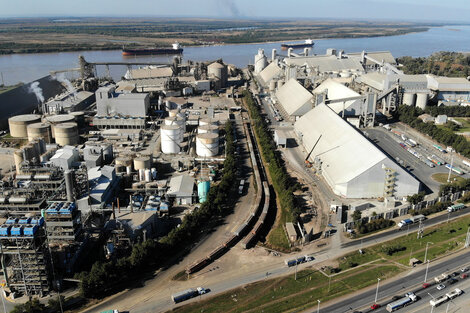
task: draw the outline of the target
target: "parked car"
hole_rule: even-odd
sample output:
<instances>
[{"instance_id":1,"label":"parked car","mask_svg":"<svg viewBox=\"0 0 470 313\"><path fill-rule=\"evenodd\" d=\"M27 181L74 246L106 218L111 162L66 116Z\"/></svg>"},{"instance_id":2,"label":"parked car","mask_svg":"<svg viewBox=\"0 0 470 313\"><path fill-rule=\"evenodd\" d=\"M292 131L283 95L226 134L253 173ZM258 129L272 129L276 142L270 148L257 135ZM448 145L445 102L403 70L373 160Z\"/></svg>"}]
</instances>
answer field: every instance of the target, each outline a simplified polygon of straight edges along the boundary
<instances>
[{"instance_id":1,"label":"parked car","mask_svg":"<svg viewBox=\"0 0 470 313\"><path fill-rule=\"evenodd\" d=\"M446 286L444 284L440 284L436 287L437 289L438 290L443 290Z\"/></svg>"}]
</instances>

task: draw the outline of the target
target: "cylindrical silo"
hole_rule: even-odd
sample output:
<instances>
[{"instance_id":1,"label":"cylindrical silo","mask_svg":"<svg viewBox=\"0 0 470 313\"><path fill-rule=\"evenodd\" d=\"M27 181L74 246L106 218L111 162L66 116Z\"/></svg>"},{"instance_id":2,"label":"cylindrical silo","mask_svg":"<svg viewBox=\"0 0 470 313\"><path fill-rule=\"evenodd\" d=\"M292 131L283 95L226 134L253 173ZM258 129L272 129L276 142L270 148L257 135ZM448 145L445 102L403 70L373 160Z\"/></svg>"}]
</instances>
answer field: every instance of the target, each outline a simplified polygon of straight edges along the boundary
<instances>
[{"instance_id":1,"label":"cylindrical silo","mask_svg":"<svg viewBox=\"0 0 470 313\"><path fill-rule=\"evenodd\" d=\"M69 170L66 170L64 174L65 178L66 191L67 201L72 202L74 201L74 194L73 190L74 190L73 176L73 172Z\"/></svg>"},{"instance_id":2,"label":"cylindrical silo","mask_svg":"<svg viewBox=\"0 0 470 313\"><path fill-rule=\"evenodd\" d=\"M176 115L180 112L179 111L178 109L176 109L168 111L169 115L169 117L173 117L178 116Z\"/></svg>"},{"instance_id":3,"label":"cylindrical silo","mask_svg":"<svg viewBox=\"0 0 470 313\"><path fill-rule=\"evenodd\" d=\"M294 49L292 48L288 48L288 54L287 54L290 59L292 53Z\"/></svg>"},{"instance_id":4,"label":"cylindrical silo","mask_svg":"<svg viewBox=\"0 0 470 313\"><path fill-rule=\"evenodd\" d=\"M171 102L168 100L166 100L165 103L165 107L166 111L170 111L172 108Z\"/></svg>"},{"instance_id":5,"label":"cylindrical silo","mask_svg":"<svg viewBox=\"0 0 470 313\"><path fill-rule=\"evenodd\" d=\"M85 124L85 112L81 111L75 111L77 112L72 112L69 114L75 117L75 118L76 124L77 122L78 127L83 127Z\"/></svg>"},{"instance_id":6,"label":"cylindrical silo","mask_svg":"<svg viewBox=\"0 0 470 313\"><path fill-rule=\"evenodd\" d=\"M273 80L270 81L269 86L269 91L274 92L276 90L277 82L277 81L273 79Z\"/></svg>"},{"instance_id":7,"label":"cylindrical silo","mask_svg":"<svg viewBox=\"0 0 470 313\"><path fill-rule=\"evenodd\" d=\"M152 168L151 171L152 179L155 180L157 179L157 172L156 168Z\"/></svg>"},{"instance_id":8,"label":"cylindrical silo","mask_svg":"<svg viewBox=\"0 0 470 313\"><path fill-rule=\"evenodd\" d=\"M218 126L210 125L202 125L204 126L199 126L197 130L198 134L209 133L214 133L218 134L219 130Z\"/></svg>"},{"instance_id":9,"label":"cylindrical silo","mask_svg":"<svg viewBox=\"0 0 470 313\"><path fill-rule=\"evenodd\" d=\"M130 157L124 156L120 156L115 159L115 162L116 166L131 167L132 167L132 159Z\"/></svg>"},{"instance_id":10,"label":"cylindrical silo","mask_svg":"<svg viewBox=\"0 0 470 313\"><path fill-rule=\"evenodd\" d=\"M24 115L19 115L12 117L8 119L10 134L13 137L20 137L25 138L28 136L27 131L27 127L28 125L41 122L41 116L36 114L26 114Z\"/></svg>"},{"instance_id":11,"label":"cylindrical silo","mask_svg":"<svg viewBox=\"0 0 470 313\"><path fill-rule=\"evenodd\" d=\"M14 161L16 169L16 173L19 174L21 174L21 167L24 160L24 152L22 149L18 149L14 151Z\"/></svg>"},{"instance_id":12,"label":"cylindrical silo","mask_svg":"<svg viewBox=\"0 0 470 313\"><path fill-rule=\"evenodd\" d=\"M39 152L35 146L31 144L29 144L22 147L22 148L24 152L24 160L29 162L33 164L37 164L39 160Z\"/></svg>"},{"instance_id":13,"label":"cylindrical silo","mask_svg":"<svg viewBox=\"0 0 470 313\"><path fill-rule=\"evenodd\" d=\"M427 105L428 98L428 94L426 93L417 93L416 100L416 106L424 110Z\"/></svg>"},{"instance_id":14,"label":"cylindrical silo","mask_svg":"<svg viewBox=\"0 0 470 313\"><path fill-rule=\"evenodd\" d=\"M149 169L145 169L144 176L145 174L145 180L146 182L150 182L152 180L151 177L151 170Z\"/></svg>"},{"instance_id":15,"label":"cylindrical silo","mask_svg":"<svg viewBox=\"0 0 470 313\"><path fill-rule=\"evenodd\" d=\"M53 126L53 133L55 133L55 139L56 143L62 146L69 145L75 145L79 143L79 138L77 124L75 123L61 123L63 124L58 124Z\"/></svg>"},{"instance_id":16,"label":"cylindrical silo","mask_svg":"<svg viewBox=\"0 0 470 313\"><path fill-rule=\"evenodd\" d=\"M177 116L175 117L171 117L165 118L164 124L167 125L176 125L185 131L186 127L185 128L186 124L185 119L181 117L177 117Z\"/></svg>"},{"instance_id":17,"label":"cylindrical silo","mask_svg":"<svg viewBox=\"0 0 470 313\"><path fill-rule=\"evenodd\" d=\"M45 120L46 121L51 124L51 128L52 132L51 131L52 137L53 138L55 138L55 126L59 124L68 123L74 123L75 121L75 116L67 114L60 114L58 115L54 115L46 117Z\"/></svg>"},{"instance_id":18,"label":"cylindrical silo","mask_svg":"<svg viewBox=\"0 0 470 313\"><path fill-rule=\"evenodd\" d=\"M181 136L182 130L178 126L174 125L165 125L161 127L161 149L163 153L168 154L174 154L180 152L180 144L182 141L182 134Z\"/></svg>"},{"instance_id":19,"label":"cylindrical silo","mask_svg":"<svg viewBox=\"0 0 470 313\"><path fill-rule=\"evenodd\" d=\"M255 55L254 66L254 70L255 74L259 74L267 65L267 59L263 49L259 49L257 54Z\"/></svg>"},{"instance_id":20,"label":"cylindrical silo","mask_svg":"<svg viewBox=\"0 0 470 313\"><path fill-rule=\"evenodd\" d=\"M138 171L139 175L139 179L140 181L144 181L145 179L145 170L143 169L139 169Z\"/></svg>"},{"instance_id":21,"label":"cylindrical silo","mask_svg":"<svg viewBox=\"0 0 470 313\"><path fill-rule=\"evenodd\" d=\"M205 157L210 157L215 156L218 154L219 148L219 138L217 134L211 133L206 133L204 134L198 134L196 138L196 153L198 156Z\"/></svg>"},{"instance_id":22,"label":"cylindrical silo","mask_svg":"<svg viewBox=\"0 0 470 313\"><path fill-rule=\"evenodd\" d=\"M204 118L199 120L199 126L209 125L213 125L218 126L218 121L213 119L208 118Z\"/></svg>"},{"instance_id":23,"label":"cylindrical silo","mask_svg":"<svg viewBox=\"0 0 470 313\"><path fill-rule=\"evenodd\" d=\"M206 201L207 199L207 194L209 193L210 187L210 182L208 181L202 181L198 183L198 192L199 202L202 203Z\"/></svg>"},{"instance_id":24,"label":"cylindrical silo","mask_svg":"<svg viewBox=\"0 0 470 313\"><path fill-rule=\"evenodd\" d=\"M277 54L277 50L276 49L272 49L272 58L271 56L272 61L275 61Z\"/></svg>"},{"instance_id":25,"label":"cylindrical silo","mask_svg":"<svg viewBox=\"0 0 470 313\"><path fill-rule=\"evenodd\" d=\"M403 104L411 106L415 106L416 102L416 94L411 92L405 92L403 96Z\"/></svg>"},{"instance_id":26,"label":"cylindrical silo","mask_svg":"<svg viewBox=\"0 0 470 313\"><path fill-rule=\"evenodd\" d=\"M310 48L306 47L305 49L304 47L304 56L308 56L310 51Z\"/></svg>"},{"instance_id":27,"label":"cylindrical silo","mask_svg":"<svg viewBox=\"0 0 470 313\"><path fill-rule=\"evenodd\" d=\"M149 169L151 166L151 160L150 156L140 156L142 157L135 158L134 161L134 169L137 170L144 169Z\"/></svg>"},{"instance_id":28,"label":"cylindrical silo","mask_svg":"<svg viewBox=\"0 0 470 313\"><path fill-rule=\"evenodd\" d=\"M209 76L213 76L220 79L221 85L221 87L225 87L227 80L227 70L226 66L217 62L214 62L207 67L208 74Z\"/></svg>"},{"instance_id":29,"label":"cylindrical silo","mask_svg":"<svg viewBox=\"0 0 470 313\"><path fill-rule=\"evenodd\" d=\"M27 127L28 141L32 141L35 139L39 138L43 139L45 143L51 143L52 139L51 131L51 127L49 123L32 123L34 124L29 124Z\"/></svg>"}]
</instances>

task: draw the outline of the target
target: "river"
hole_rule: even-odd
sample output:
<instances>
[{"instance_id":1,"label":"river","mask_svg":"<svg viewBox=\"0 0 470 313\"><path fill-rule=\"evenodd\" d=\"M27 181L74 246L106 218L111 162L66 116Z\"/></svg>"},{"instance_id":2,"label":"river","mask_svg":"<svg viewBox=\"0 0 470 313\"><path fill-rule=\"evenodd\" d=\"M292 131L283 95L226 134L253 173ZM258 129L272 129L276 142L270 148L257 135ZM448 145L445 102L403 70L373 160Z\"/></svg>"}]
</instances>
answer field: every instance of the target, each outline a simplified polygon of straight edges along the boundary
<instances>
[{"instance_id":1,"label":"river","mask_svg":"<svg viewBox=\"0 0 470 313\"><path fill-rule=\"evenodd\" d=\"M448 26L433 28L426 32L414 33L396 36L359 38L329 39L315 40L314 53L319 54L324 54L327 48L343 49L345 52L376 51L390 50L395 57L406 56L427 56L438 51L447 51L466 52L470 51L470 26ZM129 62L137 60L142 61L171 62L172 56L154 56L122 57L120 49L111 51L93 51L29 54L19 54L0 56L0 70L6 85L22 82L29 82L47 75L51 71L78 67L78 57L81 53L88 62ZM280 50L280 43L270 43L229 45L198 47L184 47L183 59L187 60L200 61L213 60L221 58L227 63L234 64L240 68L253 63L254 56L259 48L265 49L268 58L273 48ZM113 66L110 75L115 79L119 79L126 72L126 67L120 66ZM97 69L99 75L105 73L104 66ZM69 78L78 78L78 73L68 74Z\"/></svg>"}]
</instances>

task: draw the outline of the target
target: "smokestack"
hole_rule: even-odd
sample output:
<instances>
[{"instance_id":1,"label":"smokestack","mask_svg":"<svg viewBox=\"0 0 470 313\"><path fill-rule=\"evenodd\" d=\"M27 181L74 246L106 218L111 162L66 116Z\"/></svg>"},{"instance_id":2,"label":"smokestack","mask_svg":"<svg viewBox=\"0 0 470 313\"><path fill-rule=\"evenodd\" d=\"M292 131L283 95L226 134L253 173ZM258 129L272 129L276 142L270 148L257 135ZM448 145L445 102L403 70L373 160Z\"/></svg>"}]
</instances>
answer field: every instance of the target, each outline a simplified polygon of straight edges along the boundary
<instances>
[{"instance_id":1,"label":"smokestack","mask_svg":"<svg viewBox=\"0 0 470 313\"><path fill-rule=\"evenodd\" d=\"M119 196L117 199L118 213L120 213L120 205Z\"/></svg>"},{"instance_id":2,"label":"smokestack","mask_svg":"<svg viewBox=\"0 0 470 313\"><path fill-rule=\"evenodd\" d=\"M73 189L74 191L73 180L73 172L69 170L68 170L66 171L65 172L65 179L66 189L67 201L69 202L73 202L74 200Z\"/></svg>"},{"instance_id":3,"label":"smokestack","mask_svg":"<svg viewBox=\"0 0 470 313\"><path fill-rule=\"evenodd\" d=\"M115 205L113 200L112 205L112 207L113 219L116 220L115 209Z\"/></svg>"}]
</instances>

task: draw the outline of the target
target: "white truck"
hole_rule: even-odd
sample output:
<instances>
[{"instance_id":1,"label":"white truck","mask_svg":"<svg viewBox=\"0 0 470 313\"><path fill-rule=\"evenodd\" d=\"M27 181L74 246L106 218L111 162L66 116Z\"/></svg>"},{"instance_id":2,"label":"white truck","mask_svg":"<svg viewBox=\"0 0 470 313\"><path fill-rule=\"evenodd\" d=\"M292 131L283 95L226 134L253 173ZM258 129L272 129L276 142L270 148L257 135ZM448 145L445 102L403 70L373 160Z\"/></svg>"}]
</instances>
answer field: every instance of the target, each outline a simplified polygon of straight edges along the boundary
<instances>
[{"instance_id":1,"label":"white truck","mask_svg":"<svg viewBox=\"0 0 470 313\"><path fill-rule=\"evenodd\" d=\"M388 304L386 308L386 309L388 312L392 312L400 309L418 300L417 296L412 292L409 292L402 298Z\"/></svg>"},{"instance_id":2,"label":"white truck","mask_svg":"<svg viewBox=\"0 0 470 313\"><path fill-rule=\"evenodd\" d=\"M448 301L450 299L446 296L448 295L443 295L443 296L430 300L430 304L432 307L436 307Z\"/></svg>"},{"instance_id":3,"label":"white truck","mask_svg":"<svg viewBox=\"0 0 470 313\"><path fill-rule=\"evenodd\" d=\"M436 282L437 283L441 283L445 281L449 278L449 275L448 275L444 273L440 275L434 278L434 279Z\"/></svg>"},{"instance_id":4,"label":"white truck","mask_svg":"<svg viewBox=\"0 0 470 313\"><path fill-rule=\"evenodd\" d=\"M455 298L461 295L464 292L461 289L457 288L456 289L448 293L446 293L446 295L450 300Z\"/></svg>"}]
</instances>

